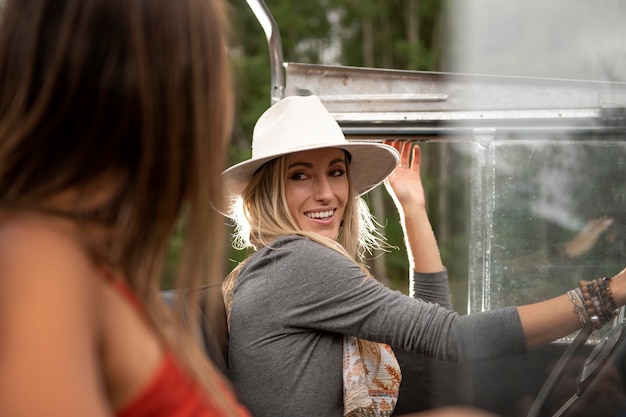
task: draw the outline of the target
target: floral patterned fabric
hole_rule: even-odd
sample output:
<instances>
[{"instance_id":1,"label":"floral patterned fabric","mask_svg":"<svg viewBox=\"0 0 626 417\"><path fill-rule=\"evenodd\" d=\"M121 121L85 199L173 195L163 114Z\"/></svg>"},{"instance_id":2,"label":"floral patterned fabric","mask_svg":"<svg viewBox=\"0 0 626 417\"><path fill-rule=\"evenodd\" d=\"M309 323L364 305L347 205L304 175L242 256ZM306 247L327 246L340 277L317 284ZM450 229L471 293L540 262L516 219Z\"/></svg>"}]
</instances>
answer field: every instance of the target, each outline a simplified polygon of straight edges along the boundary
<instances>
[{"instance_id":1,"label":"floral patterned fabric","mask_svg":"<svg viewBox=\"0 0 626 417\"><path fill-rule=\"evenodd\" d=\"M359 343L357 338L350 336L344 336L343 343L343 379L344 401L344 417L386 417L391 416L396 404L401 380L401 373L399 365L391 348L387 345L379 343Z\"/></svg>"}]
</instances>

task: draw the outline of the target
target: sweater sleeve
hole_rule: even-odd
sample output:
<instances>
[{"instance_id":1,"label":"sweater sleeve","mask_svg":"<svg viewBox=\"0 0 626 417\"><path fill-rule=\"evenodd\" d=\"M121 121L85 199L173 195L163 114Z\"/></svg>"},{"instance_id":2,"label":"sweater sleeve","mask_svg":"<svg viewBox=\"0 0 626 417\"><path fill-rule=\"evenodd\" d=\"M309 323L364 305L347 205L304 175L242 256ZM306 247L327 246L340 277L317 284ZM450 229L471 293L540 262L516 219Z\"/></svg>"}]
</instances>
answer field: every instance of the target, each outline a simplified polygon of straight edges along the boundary
<instances>
[{"instance_id":1,"label":"sweater sleeve","mask_svg":"<svg viewBox=\"0 0 626 417\"><path fill-rule=\"evenodd\" d=\"M434 273L422 273L414 271L411 284L413 297L422 299L422 300L438 304L447 309L452 311L452 305L448 282L448 277L447 268L442 271Z\"/></svg>"},{"instance_id":2,"label":"sweater sleeve","mask_svg":"<svg viewBox=\"0 0 626 417\"><path fill-rule=\"evenodd\" d=\"M525 351L525 342L517 310L513 308L482 313L470 316L462 316L439 305L412 298L384 286L372 279L368 279L356 264L337 252L309 239L298 237L282 238L271 248L265 248L255 261L248 263L247 268L255 269L255 262L264 265L267 270L264 289L272 301L267 316L268 320L274 320L294 332L305 330L325 331L351 335L368 340L385 343L398 348L423 354L439 359L465 362L518 353Z\"/></svg>"}]
</instances>

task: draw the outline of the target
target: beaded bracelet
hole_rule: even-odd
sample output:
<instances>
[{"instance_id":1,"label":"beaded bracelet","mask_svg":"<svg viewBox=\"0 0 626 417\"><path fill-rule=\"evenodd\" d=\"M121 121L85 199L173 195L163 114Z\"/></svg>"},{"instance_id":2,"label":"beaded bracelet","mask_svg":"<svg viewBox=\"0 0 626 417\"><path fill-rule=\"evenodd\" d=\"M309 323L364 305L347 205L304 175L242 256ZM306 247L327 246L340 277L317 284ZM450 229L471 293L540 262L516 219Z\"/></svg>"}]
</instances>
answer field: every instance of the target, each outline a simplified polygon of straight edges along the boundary
<instances>
[{"instance_id":1,"label":"beaded bracelet","mask_svg":"<svg viewBox=\"0 0 626 417\"><path fill-rule=\"evenodd\" d=\"M607 321L614 317L614 301L611 301L609 294L610 288L607 281L603 278L598 278L596 281L597 285L595 285L598 289L598 293L600 298L600 302L602 306L602 312L606 317Z\"/></svg>"},{"instance_id":2,"label":"beaded bracelet","mask_svg":"<svg viewBox=\"0 0 626 417\"><path fill-rule=\"evenodd\" d=\"M617 307L610 286L610 278L603 277L589 281L580 280L579 285L583 300L584 309L590 321L595 329L599 329L606 323L617 315Z\"/></svg>"},{"instance_id":3,"label":"beaded bracelet","mask_svg":"<svg viewBox=\"0 0 626 417\"><path fill-rule=\"evenodd\" d=\"M609 283L610 285L611 278L609 277L604 277L602 279L604 283L605 281L606 286L606 290L610 301L611 307L614 311L619 309L616 303L611 289Z\"/></svg>"},{"instance_id":4,"label":"beaded bracelet","mask_svg":"<svg viewBox=\"0 0 626 417\"><path fill-rule=\"evenodd\" d=\"M586 313L590 320L592 324L596 329L601 327L602 325L594 307L590 286L587 281L581 280L579 283L581 292L583 295L583 300Z\"/></svg>"}]
</instances>

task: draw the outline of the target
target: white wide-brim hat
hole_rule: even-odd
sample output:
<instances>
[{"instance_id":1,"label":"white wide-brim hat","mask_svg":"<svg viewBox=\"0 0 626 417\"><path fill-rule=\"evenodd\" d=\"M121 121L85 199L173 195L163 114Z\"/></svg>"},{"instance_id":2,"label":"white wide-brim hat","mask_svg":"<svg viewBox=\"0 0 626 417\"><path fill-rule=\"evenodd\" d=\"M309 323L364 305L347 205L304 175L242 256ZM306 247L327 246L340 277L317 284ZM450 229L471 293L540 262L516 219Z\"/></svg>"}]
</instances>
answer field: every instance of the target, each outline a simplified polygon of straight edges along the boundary
<instances>
[{"instance_id":1,"label":"white wide-brim hat","mask_svg":"<svg viewBox=\"0 0 626 417\"><path fill-rule=\"evenodd\" d=\"M241 194L256 171L265 163L280 156L291 153L324 148L338 148L348 151L351 157L349 168L353 185L361 196L379 184L394 170L398 163L399 155L396 149L384 144L372 142L353 142L346 139L339 125L316 96L288 96L272 106L261 115L254 128L252 142L252 157L225 170L222 175L226 192L231 196L237 196Z\"/></svg>"}]
</instances>

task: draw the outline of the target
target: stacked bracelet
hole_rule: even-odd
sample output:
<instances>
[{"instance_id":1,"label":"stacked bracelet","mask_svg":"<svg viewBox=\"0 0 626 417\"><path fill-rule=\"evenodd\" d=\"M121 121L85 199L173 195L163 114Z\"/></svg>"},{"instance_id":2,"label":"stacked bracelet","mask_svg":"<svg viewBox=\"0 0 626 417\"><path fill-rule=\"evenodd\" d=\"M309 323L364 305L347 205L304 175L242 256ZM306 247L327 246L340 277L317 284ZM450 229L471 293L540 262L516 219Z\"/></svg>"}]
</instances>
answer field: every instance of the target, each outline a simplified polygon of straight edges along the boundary
<instances>
[{"instance_id":1,"label":"stacked bracelet","mask_svg":"<svg viewBox=\"0 0 626 417\"><path fill-rule=\"evenodd\" d=\"M582 292L579 287L578 289L571 290L567 293L570 300L574 306L574 313L578 314L580 323L582 328L587 327L588 324L590 324L590 319L585 308L585 306Z\"/></svg>"},{"instance_id":2,"label":"stacked bracelet","mask_svg":"<svg viewBox=\"0 0 626 417\"><path fill-rule=\"evenodd\" d=\"M610 278L603 277L589 281L581 280L579 283L584 305L584 309L589 320L595 329L599 329L607 322L617 315L617 307L610 286Z\"/></svg>"}]
</instances>

